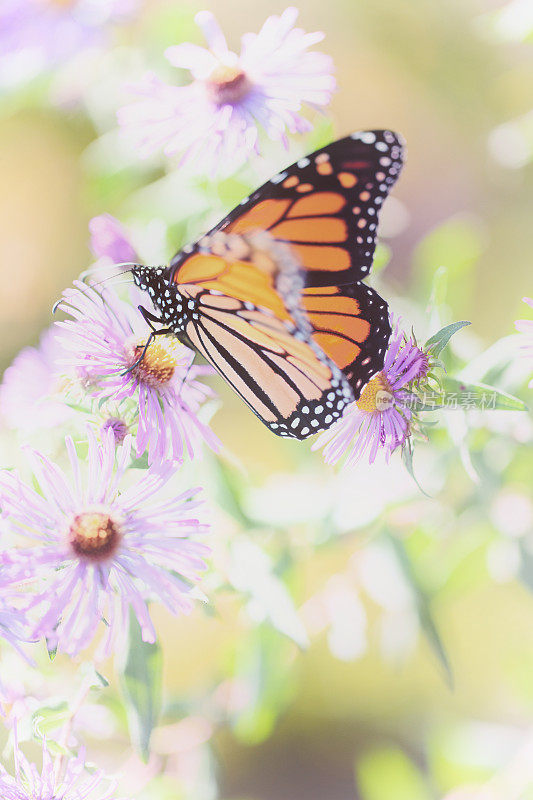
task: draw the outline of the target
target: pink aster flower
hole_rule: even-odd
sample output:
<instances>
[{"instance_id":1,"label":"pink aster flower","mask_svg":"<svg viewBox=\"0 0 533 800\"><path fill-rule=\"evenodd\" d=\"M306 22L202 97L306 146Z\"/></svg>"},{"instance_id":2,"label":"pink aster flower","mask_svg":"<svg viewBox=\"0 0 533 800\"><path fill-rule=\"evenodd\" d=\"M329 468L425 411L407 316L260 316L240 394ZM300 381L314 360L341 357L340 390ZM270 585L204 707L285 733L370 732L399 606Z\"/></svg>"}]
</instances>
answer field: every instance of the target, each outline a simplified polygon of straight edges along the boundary
<instances>
[{"instance_id":1,"label":"pink aster flower","mask_svg":"<svg viewBox=\"0 0 533 800\"><path fill-rule=\"evenodd\" d=\"M385 358L383 370L374 375L364 388L359 399L348 407L342 417L329 429L321 434L313 446L314 450L324 448L325 463L335 463L346 455L345 465L353 464L368 452L369 463L373 463L380 449L384 451L387 461L395 449L405 443L409 437L413 415L409 406L412 398L409 385L426 377L429 367L429 358L416 344L413 338L407 338L396 323Z\"/></svg>"},{"instance_id":2,"label":"pink aster flower","mask_svg":"<svg viewBox=\"0 0 533 800\"><path fill-rule=\"evenodd\" d=\"M516 328L523 336L523 340L522 349L525 357L530 359L533 367L533 320L518 320L514 323ZM525 303L533 309L533 299L525 297L523 299ZM529 382L529 387L533 389L533 379Z\"/></svg>"},{"instance_id":3,"label":"pink aster flower","mask_svg":"<svg viewBox=\"0 0 533 800\"><path fill-rule=\"evenodd\" d=\"M286 132L301 133L310 130L310 124L300 113L304 105L317 109L327 106L335 87L332 58L320 52L310 52L309 48L324 39L322 33L308 33L294 27L298 14L297 9L289 7L279 16L269 16L258 34L249 33L243 36L240 56L229 50L224 36L213 15L206 10L195 16L208 44L208 49L188 43L168 48L165 55L173 66L190 71L193 81L185 87L166 84L152 73L147 74L142 82L132 88L140 99L118 110L118 119L143 157L162 149L167 157L181 152L208 173L220 170L228 171L244 162L254 150L258 152L258 127L263 128L271 139L286 143Z\"/></svg>"},{"instance_id":4,"label":"pink aster flower","mask_svg":"<svg viewBox=\"0 0 533 800\"><path fill-rule=\"evenodd\" d=\"M71 478L45 456L34 451L29 453L32 470L40 491L23 482L15 471L0 472L0 505L8 528L31 542L29 546L15 551L1 575L5 591L23 592L32 599L27 608L38 617L34 635L45 636L51 645L73 656L90 644L105 619L105 629L98 655L105 658L114 647L122 648L131 608L138 619L144 641L154 642L156 637L146 602L158 599L175 615L192 609L191 585L205 568L204 557L210 550L196 538L207 530L193 514L201 504L195 499L199 488L166 498L159 495L175 471L175 465L169 463L148 471L138 480L118 490L130 462L131 436L116 450L113 431L109 430L101 445L93 431L89 428L87 467L85 476L71 437L65 439L71 470Z\"/></svg>"},{"instance_id":5,"label":"pink aster flower","mask_svg":"<svg viewBox=\"0 0 533 800\"><path fill-rule=\"evenodd\" d=\"M61 393L64 369L59 365L65 354L55 328L50 328L44 332L37 347L26 347L17 355L12 363L5 371L0 388L0 421L9 427L23 431L33 431L43 428L52 428L67 421L73 413L65 403Z\"/></svg>"},{"instance_id":6,"label":"pink aster flower","mask_svg":"<svg viewBox=\"0 0 533 800\"><path fill-rule=\"evenodd\" d=\"M98 259L104 259L108 262L118 264L138 261L138 255L130 242L128 233L124 227L116 218L109 214L102 214L91 219L89 223L89 229L91 236L91 250Z\"/></svg>"},{"instance_id":7,"label":"pink aster flower","mask_svg":"<svg viewBox=\"0 0 533 800\"><path fill-rule=\"evenodd\" d=\"M198 451L203 440L216 451L219 445L218 440L209 428L197 416L205 400L211 395L211 390L197 379L210 372L209 368L191 365L195 354L171 335L155 337L138 365L131 369L142 354L149 332L139 312L108 289L101 293L77 281L76 288L64 291L61 309L70 315L72 319L57 323L63 330L62 342L69 355L65 359L66 365L85 375L87 390L100 401L118 402L132 399L138 406L136 446L138 456L147 451L150 463L167 459L182 461L186 450L192 458Z\"/></svg>"},{"instance_id":8,"label":"pink aster flower","mask_svg":"<svg viewBox=\"0 0 533 800\"><path fill-rule=\"evenodd\" d=\"M15 749L15 774L11 776L0 763L0 795L3 800L115 800L116 782L111 783L105 779L103 774L100 770L88 772L85 767L83 750L76 758L63 759L60 771L56 766L57 762L52 757L45 744L43 742L41 771L35 764L29 762L17 745Z\"/></svg>"},{"instance_id":9,"label":"pink aster flower","mask_svg":"<svg viewBox=\"0 0 533 800\"><path fill-rule=\"evenodd\" d=\"M83 49L100 44L105 38L106 24L120 21L130 16L138 4L137 0L73 0L69 2L58 2L54 0L2 0L0 7L0 50L3 56L0 71L0 83L12 83L18 78L31 78L37 75L45 68L63 62L79 53Z\"/></svg>"}]
</instances>

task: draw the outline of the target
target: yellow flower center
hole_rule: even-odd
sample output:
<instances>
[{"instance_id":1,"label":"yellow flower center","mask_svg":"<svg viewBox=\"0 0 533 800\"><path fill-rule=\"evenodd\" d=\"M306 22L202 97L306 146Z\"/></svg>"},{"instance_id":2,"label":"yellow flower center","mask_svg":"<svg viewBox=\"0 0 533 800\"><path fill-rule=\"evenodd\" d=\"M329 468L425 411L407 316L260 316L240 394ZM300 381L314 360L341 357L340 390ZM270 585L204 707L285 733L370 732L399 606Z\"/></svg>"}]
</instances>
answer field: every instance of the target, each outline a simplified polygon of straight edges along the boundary
<instances>
[{"instance_id":1,"label":"yellow flower center","mask_svg":"<svg viewBox=\"0 0 533 800\"><path fill-rule=\"evenodd\" d=\"M365 413L381 412L386 410L394 403L394 397L392 388L384 372L378 372L366 385L356 403L358 408Z\"/></svg>"},{"instance_id":2,"label":"yellow flower center","mask_svg":"<svg viewBox=\"0 0 533 800\"><path fill-rule=\"evenodd\" d=\"M250 88L250 83L244 71L237 66L226 65L221 63L211 72L207 80L207 88L209 96L213 102L219 105L234 104L240 101L248 92Z\"/></svg>"},{"instance_id":3,"label":"yellow flower center","mask_svg":"<svg viewBox=\"0 0 533 800\"><path fill-rule=\"evenodd\" d=\"M180 350L183 354L183 347L179 341L173 337L161 336L152 340L142 359L132 370L132 374L140 381L152 387L156 387L168 383L172 377L177 366L184 364L180 358ZM132 365L139 359L145 346L145 342L137 342L132 346L130 356Z\"/></svg>"},{"instance_id":4,"label":"yellow flower center","mask_svg":"<svg viewBox=\"0 0 533 800\"><path fill-rule=\"evenodd\" d=\"M106 560L113 556L117 549L121 539L121 534L118 526L106 512L82 512L75 516L70 526L68 534L69 542L76 556L95 562Z\"/></svg>"}]
</instances>

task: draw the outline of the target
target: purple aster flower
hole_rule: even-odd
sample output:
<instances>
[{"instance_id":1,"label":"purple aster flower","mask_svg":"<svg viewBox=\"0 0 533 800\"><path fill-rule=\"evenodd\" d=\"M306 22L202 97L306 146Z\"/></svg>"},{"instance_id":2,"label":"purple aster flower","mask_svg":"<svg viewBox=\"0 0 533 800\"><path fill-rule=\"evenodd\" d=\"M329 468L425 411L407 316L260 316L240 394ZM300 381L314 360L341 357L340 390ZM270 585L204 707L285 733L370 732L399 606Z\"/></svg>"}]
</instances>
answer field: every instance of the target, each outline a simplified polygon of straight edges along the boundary
<instances>
[{"instance_id":1,"label":"purple aster flower","mask_svg":"<svg viewBox=\"0 0 533 800\"><path fill-rule=\"evenodd\" d=\"M346 455L345 465L353 464L368 452L369 463L373 463L379 450L383 450L387 461L394 450L405 443L410 436L413 413L409 406L412 398L408 385L421 380L427 375L430 365L428 357L417 345L413 338L407 338L396 323L385 358L383 370L379 372L367 383L358 400L351 404L340 419L329 429L321 434L313 446L313 450L324 447L324 458L327 463L335 463Z\"/></svg>"},{"instance_id":2,"label":"purple aster flower","mask_svg":"<svg viewBox=\"0 0 533 800\"><path fill-rule=\"evenodd\" d=\"M522 349L526 358L530 359L533 367L533 320L516 320L515 325L516 329L523 335L523 340ZM522 300L533 309L533 299L525 297ZM533 379L529 382L529 387L533 389Z\"/></svg>"},{"instance_id":3,"label":"purple aster flower","mask_svg":"<svg viewBox=\"0 0 533 800\"><path fill-rule=\"evenodd\" d=\"M37 347L26 347L17 355L12 363L5 371L0 388L0 420L8 427L25 431L33 431L44 428L52 428L67 421L73 413L63 400L61 392L64 381L64 369L59 365L65 354L62 346L58 339L58 332L54 327L44 332Z\"/></svg>"},{"instance_id":4,"label":"purple aster flower","mask_svg":"<svg viewBox=\"0 0 533 800\"><path fill-rule=\"evenodd\" d=\"M108 290L101 293L77 281L77 288L64 291L61 308L73 318L57 324L63 328L62 342L68 353L66 364L86 376L86 388L98 400L116 402L133 399L138 407L136 447L138 457L147 450L150 462L172 459L182 462L185 450L193 457L203 440L216 451L219 446L218 440L209 428L199 420L198 413L205 400L212 394L210 389L196 379L211 372L209 368L191 365L195 354L172 336L157 336L152 342L138 365L131 369L142 354L149 332L138 311L120 299L114 292Z\"/></svg>"},{"instance_id":5,"label":"purple aster flower","mask_svg":"<svg viewBox=\"0 0 533 800\"><path fill-rule=\"evenodd\" d=\"M208 528L191 515L201 504L195 498L200 489L188 490L176 496L161 497L160 492L175 473L175 465L169 463L148 471L136 482L119 491L119 485L130 464L131 436L116 450L113 431L109 430L101 443L89 427L87 467L85 478L71 437L65 439L72 475L70 481L61 469L42 454L30 450L29 456L39 492L21 480L15 471L0 472L0 505L7 525L15 533L33 541L29 546L15 551L3 572L4 589L19 592L22 588L32 597L27 609L39 616L34 635L46 637L51 645L73 656L90 644L104 619L106 632L101 641L98 657L108 657L113 647L123 647L130 607L138 618L144 641L154 642L156 637L146 602L158 599L175 615L192 609L191 585L205 568L204 557L210 549L196 538Z\"/></svg>"},{"instance_id":6,"label":"purple aster flower","mask_svg":"<svg viewBox=\"0 0 533 800\"><path fill-rule=\"evenodd\" d=\"M309 48L324 39L322 33L307 33L294 26L299 12L291 6L279 16L269 16L258 34L249 33L243 36L240 56L229 50L224 36L213 15L206 10L197 14L196 19L204 34L209 49L186 43L168 48L165 55L173 66L191 71L193 82L186 86L168 85L152 73L147 74L141 84L131 87L140 99L118 110L118 119L143 157L161 149L168 157L183 151L185 159L194 160L207 173L235 168L245 161L254 150L258 152L258 127L262 127L271 139L286 142L286 132L301 133L310 130L310 123L299 113L304 105L319 109L327 105L335 88L332 58L320 52L309 52Z\"/></svg>"},{"instance_id":7,"label":"purple aster flower","mask_svg":"<svg viewBox=\"0 0 533 800\"><path fill-rule=\"evenodd\" d=\"M116 264L138 262L138 255L129 240L129 236L125 228L116 218L109 214L102 214L91 219L89 223L89 229L91 236L91 250L97 258Z\"/></svg>"},{"instance_id":8,"label":"purple aster flower","mask_svg":"<svg viewBox=\"0 0 533 800\"><path fill-rule=\"evenodd\" d=\"M115 22L130 16L138 4L137 0L72 0L68 3L55 0L2 0L0 11L0 48L3 66L0 70L0 83L10 84L19 79L33 78L45 68L67 60L86 48L100 44L105 38L106 23Z\"/></svg>"},{"instance_id":9,"label":"purple aster flower","mask_svg":"<svg viewBox=\"0 0 533 800\"><path fill-rule=\"evenodd\" d=\"M102 421L101 428L101 433L105 436L110 429L113 433L114 439L117 444L121 444L130 432L130 428L125 418L119 415L109 415Z\"/></svg>"},{"instance_id":10,"label":"purple aster flower","mask_svg":"<svg viewBox=\"0 0 533 800\"><path fill-rule=\"evenodd\" d=\"M0 794L3 800L111 800L115 798L116 782L111 783L104 778L103 772L99 771L89 773L85 767L83 750L76 758L63 759L58 770L57 765L43 742L41 770L35 765L27 760L16 744L14 753L15 773L12 777L0 763Z\"/></svg>"}]
</instances>

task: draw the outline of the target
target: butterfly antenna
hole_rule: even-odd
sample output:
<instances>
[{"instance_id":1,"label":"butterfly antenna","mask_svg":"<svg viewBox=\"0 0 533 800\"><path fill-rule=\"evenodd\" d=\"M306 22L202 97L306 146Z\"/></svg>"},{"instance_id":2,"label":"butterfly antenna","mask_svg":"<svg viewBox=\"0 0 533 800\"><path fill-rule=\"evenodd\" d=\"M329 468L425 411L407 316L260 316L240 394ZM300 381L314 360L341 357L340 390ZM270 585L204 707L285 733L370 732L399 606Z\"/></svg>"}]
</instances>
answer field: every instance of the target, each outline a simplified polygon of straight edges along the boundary
<instances>
[{"instance_id":1,"label":"butterfly antenna","mask_svg":"<svg viewBox=\"0 0 533 800\"><path fill-rule=\"evenodd\" d=\"M122 275L132 272L132 268L136 266L144 266L140 264L133 264L129 262L127 263L131 265L131 268L127 270L123 270L115 275L112 274L107 276L101 280L93 283L89 283L88 279L92 270L86 270L81 274L79 279L87 286L87 289L93 289L96 291L97 287L98 287L114 278L118 278ZM52 308L52 314L55 314L62 302L66 299L62 297L55 302ZM128 284L132 283L128 278L127 280L117 281L113 283L114 286ZM119 264L115 266L124 266Z\"/></svg>"},{"instance_id":2,"label":"butterfly antenna","mask_svg":"<svg viewBox=\"0 0 533 800\"><path fill-rule=\"evenodd\" d=\"M120 262L107 265L93 266L83 271L79 276L81 280L85 282L86 278L93 273L102 272L100 271L116 268L129 267L130 269L125 270L121 270L121 272L131 272L133 267L142 267L143 264L136 262Z\"/></svg>"},{"instance_id":3,"label":"butterfly antenna","mask_svg":"<svg viewBox=\"0 0 533 800\"><path fill-rule=\"evenodd\" d=\"M118 278L124 275L132 274L134 266L144 266L139 264L134 264L136 265L131 265L129 269L123 269L117 272L113 272L100 280L95 282L90 281L93 271L91 270L86 270L80 274L79 279L84 283L91 286L97 286L110 280L114 278Z\"/></svg>"}]
</instances>

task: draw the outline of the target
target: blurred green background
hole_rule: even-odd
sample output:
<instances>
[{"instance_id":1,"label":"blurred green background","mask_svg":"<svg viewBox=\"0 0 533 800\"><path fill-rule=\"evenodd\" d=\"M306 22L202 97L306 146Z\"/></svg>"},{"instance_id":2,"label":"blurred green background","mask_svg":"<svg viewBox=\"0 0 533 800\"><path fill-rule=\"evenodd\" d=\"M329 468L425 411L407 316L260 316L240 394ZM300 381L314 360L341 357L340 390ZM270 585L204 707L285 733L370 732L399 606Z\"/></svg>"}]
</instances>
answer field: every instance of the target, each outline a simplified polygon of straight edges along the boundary
<instances>
[{"instance_id":1,"label":"blurred green background","mask_svg":"<svg viewBox=\"0 0 533 800\"><path fill-rule=\"evenodd\" d=\"M211 749L202 750L207 734L178 758L172 724L154 733L154 749L172 762L196 800L219 796L226 800L430 800L464 784L487 781L503 768L501 800L532 796L505 783L511 757L525 746L533 720L533 569L531 422L519 415L477 426L469 438L470 462L461 461L461 422L435 433L434 452L422 451L422 470L432 497L423 496L397 463L388 469L361 467L338 480L301 444L277 441L217 382L224 403L214 418L215 429L244 471L222 475L209 459L195 468L198 480L221 501L214 512L217 565L240 564L253 554L238 551L236 542L268 551L273 573L292 599L312 644L303 651L282 630L292 624L290 611L261 609L261 597L246 605L218 585L212 616L200 610L178 622L156 610L163 645L165 688L170 710L208 721L214 731ZM299 0L301 27L327 33L321 49L335 57L339 88L331 107L335 136L357 129L387 127L401 131L408 143L407 165L383 215L381 235L393 255L382 276L390 294L402 296L401 310L425 339L425 311L437 267L447 267L448 281L439 296L446 322L466 317L473 325L459 340L456 358L466 360L513 331L514 319L528 315L520 298L532 294L533 210L533 137L526 121L532 107L533 49L531 35L510 36L500 13L510 5L488 0ZM96 137L112 127L113 102L106 104L105 61L91 91L90 115L68 100L68 86L55 87L63 102L46 104L32 88L4 99L0 133L0 159L4 189L0 195L0 366L5 367L23 345L36 342L62 289L90 263L87 229L89 217L106 211L141 229L159 214L171 225L164 245L168 258L186 235L196 235L239 194L239 183L220 188L217 209L200 208L183 226L179 218L190 189L184 187L173 208L171 193L152 188L164 174L158 164L113 165L114 148ZM141 50L159 67L165 45L197 35L191 21L196 4L151 2L120 35L116 59L124 78ZM235 48L242 32L258 29L268 14L283 11L284 1L218 0L202 4L214 11ZM94 739L94 757L110 761L127 743L110 748ZM272 171L293 159L282 152L272 151ZM174 783L162 781L156 797L175 797ZM443 640L451 677L435 654ZM205 773L218 775L218 789L198 781ZM433 620L441 636L430 647ZM309 510L310 497L321 506L314 516Z\"/></svg>"}]
</instances>

